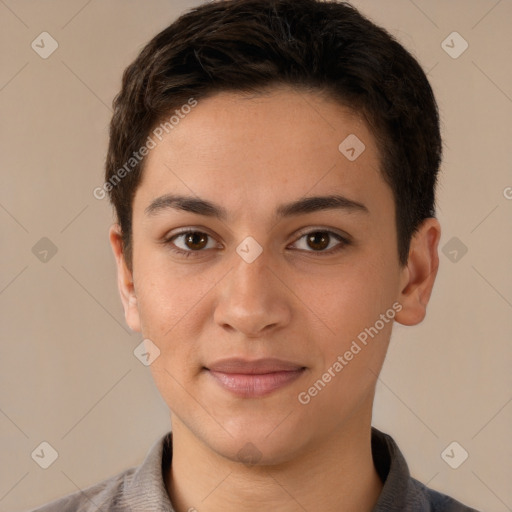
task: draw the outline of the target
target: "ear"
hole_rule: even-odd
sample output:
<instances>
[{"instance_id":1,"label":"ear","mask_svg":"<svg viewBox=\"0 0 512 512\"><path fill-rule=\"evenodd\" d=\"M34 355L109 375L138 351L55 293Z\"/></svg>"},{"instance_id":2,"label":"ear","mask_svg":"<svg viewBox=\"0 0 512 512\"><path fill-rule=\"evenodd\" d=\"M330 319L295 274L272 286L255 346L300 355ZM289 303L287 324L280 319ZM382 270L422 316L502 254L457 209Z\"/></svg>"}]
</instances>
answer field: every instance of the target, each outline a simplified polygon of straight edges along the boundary
<instances>
[{"instance_id":1,"label":"ear","mask_svg":"<svg viewBox=\"0 0 512 512\"><path fill-rule=\"evenodd\" d=\"M132 273L128 268L125 260L123 250L121 229L119 224L115 224L110 227L109 234L110 243L116 260L117 268L117 275L118 287L125 314L125 318L128 325L133 331L141 332L141 327L139 313L137 305L137 300Z\"/></svg>"},{"instance_id":2,"label":"ear","mask_svg":"<svg viewBox=\"0 0 512 512\"><path fill-rule=\"evenodd\" d=\"M407 265L403 267L401 279L399 301L403 308L395 315L395 320L404 325L416 325L424 319L428 302L430 298L439 265L438 246L441 234L440 223L434 218L426 218L411 239Z\"/></svg>"}]
</instances>

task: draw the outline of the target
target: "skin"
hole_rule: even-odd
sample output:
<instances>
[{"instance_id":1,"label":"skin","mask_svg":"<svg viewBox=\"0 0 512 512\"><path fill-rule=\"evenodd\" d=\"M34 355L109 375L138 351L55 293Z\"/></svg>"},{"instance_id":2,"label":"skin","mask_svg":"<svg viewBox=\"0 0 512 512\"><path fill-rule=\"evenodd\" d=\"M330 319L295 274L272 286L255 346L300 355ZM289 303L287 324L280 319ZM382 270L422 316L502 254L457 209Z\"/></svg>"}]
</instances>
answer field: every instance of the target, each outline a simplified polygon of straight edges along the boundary
<instances>
[{"instance_id":1,"label":"skin","mask_svg":"<svg viewBox=\"0 0 512 512\"><path fill-rule=\"evenodd\" d=\"M262 94L221 93L201 101L148 155L144 175L133 202L133 270L124 261L119 225L111 226L110 239L118 267L118 283L128 325L158 346L161 354L150 366L156 385L170 408L173 434L173 461L165 484L177 512L184 512L194 507L201 512L275 510L371 511L383 487L374 467L370 447L371 417L376 381L384 360L392 329L391 321L305 406L298 401L298 393L308 390L351 345L361 331L373 325L396 301L403 307L394 320L409 326L423 321L437 271L440 228L437 219L426 219L412 240L407 266L399 265L393 195L379 171L379 155L367 123L349 109L319 94L279 87ZM262 398L239 398L220 386L203 367L226 357L260 358L274 357L300 364L307 369L292 383ZM275 216L277 206L308 197L338 194L364 205L367 210L329 209L280 218ZM226 209L225 220L168 207L149 216L144 212L154 199L167 193L203 198ZM172 251L171 237L181 227L209 234L207 246L187 245L184 235L173 239L175 246L192 253L189 258ZM367 147L352 163L337 148L349 134L355 134ZM235 249L249 235L262 247L262 253L251 264L243 260ZM347 235L351 242L343 245L332 235L326 248L309 244L305 233L320 231ZM257 463L244 464L238 453L249 442Z\"/></svg>"}]
</instances>

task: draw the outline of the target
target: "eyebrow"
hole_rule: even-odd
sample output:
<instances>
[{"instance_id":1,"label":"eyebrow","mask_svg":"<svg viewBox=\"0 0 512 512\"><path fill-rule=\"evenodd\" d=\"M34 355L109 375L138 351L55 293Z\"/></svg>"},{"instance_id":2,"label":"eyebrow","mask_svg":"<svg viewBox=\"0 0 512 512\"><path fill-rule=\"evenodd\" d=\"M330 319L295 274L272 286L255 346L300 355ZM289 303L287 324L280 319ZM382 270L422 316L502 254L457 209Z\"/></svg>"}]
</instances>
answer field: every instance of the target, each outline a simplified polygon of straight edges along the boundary
<instances>
[{"instance_id":1,"label":"eyebrow","mask_svg":"<svg viewBox=\"0 0 512 512\"><path fill-rule=\"evenodd\" d=\"M325 196L317 196L307 197L288 203L280 205L276 210L276 217L283 218L334 209L344 210L348 212L360 212L369 213L368 208L363 204L340 195L329 195ZM214 217L224 221L229 216L226 209L207 200L196 197L171 194L167 194L154 199L151 203L145 210L145 214L151 217L170 209L185 211L209 217Z\"/></svg>"}]
</instances>

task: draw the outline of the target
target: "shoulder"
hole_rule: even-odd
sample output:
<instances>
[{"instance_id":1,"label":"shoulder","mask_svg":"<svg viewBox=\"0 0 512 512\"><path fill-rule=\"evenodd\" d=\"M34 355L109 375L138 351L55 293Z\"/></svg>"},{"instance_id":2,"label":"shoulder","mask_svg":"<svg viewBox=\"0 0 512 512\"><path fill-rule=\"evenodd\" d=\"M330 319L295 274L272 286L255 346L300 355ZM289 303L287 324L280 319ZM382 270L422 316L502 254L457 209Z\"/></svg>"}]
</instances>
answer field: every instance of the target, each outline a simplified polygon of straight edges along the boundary
<instances>
[{"instance_id":1,"label":"shoulder","mask_svg":"<svg viewBox=\"0 0 512 512\"><path fill-rule=\"evenodd\" d=\"M108 510L114 512L116 509L116 505L122 498L124 488L128 485L132 478L136 468L130 468L116 475L91 486L83 490L77 491L32 510L27 512L96 512L99 510Z\"/></svg>"},{"instance_id":2,"label":"shoulder","mask_svg":"<svg viewBox=\"0 0 512 512\"><path fill-rule=\"evenodd\" d=\"M423 503L424 507L422 510L433 512L478 512L477 510L463 504L451 497L429 488L414 478L410 479L412 489L417 498L420 498Z\"/></svg>"},{"instance_id":3,"label":"shoulder","mask_svg":"<svg viewBox=\"0 0 512 512\"><path fill-rule=\"evenodd\" d=\"M74 492L28 512L96 512L100 511L117 512L129 510L145 512L149 510L156 511L173 511L165 486L163 478L163 470L169 466L172 458L172 433L168 432L155 442L140 465L125 470L109 478L87 488Z\"/></svg>"},{"instance_id":4,"label":"shoulder","mask_svg":"<svg viewBox=\"0 0 512 512\"><path fill-rule=\"evenodd\" d=\"M96 512L103 509L114 510L115 505L122 496L124 488L132 478L136 468L130 468L116 475L91 486L85 489L74 492L28 512Z\"/></svg>"},{"instance_id":5,"label":"shoulder","mask_svg":"<svg viewBox=\"0 0 512 512\"><path fill-rule=\"evenodd\" d=\"M372 453L376 469L384 484L376 506L373 512L392 512L406 510L412 512L479 512L474 509L464 505L451 497L429 488L419 481L411 476L407 463L397 444L392 437L372 427Z\"/></svg>"}]
</instances>

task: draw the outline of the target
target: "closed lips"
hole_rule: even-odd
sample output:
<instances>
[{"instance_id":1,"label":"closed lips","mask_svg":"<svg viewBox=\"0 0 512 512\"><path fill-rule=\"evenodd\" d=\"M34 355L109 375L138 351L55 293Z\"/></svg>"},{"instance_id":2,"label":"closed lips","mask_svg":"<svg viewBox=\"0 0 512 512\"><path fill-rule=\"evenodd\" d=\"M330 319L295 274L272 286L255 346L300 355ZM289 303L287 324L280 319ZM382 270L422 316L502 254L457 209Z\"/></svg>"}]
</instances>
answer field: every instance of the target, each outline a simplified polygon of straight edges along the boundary
<instances>
[{"instance_id":1,"label":"closed lips","mask_svg":"<svg viewBox=\"0 0 512 512\"><path fill-rule=\"evenodd\" d=\"M208 373L221 388L240 398L259 398L270 394L290 384L301 376L305 367L286 361L275 359L263 359L252 361L240 359L228 359L219 361L207 367Z\"/></svg>"},{"instance_id":2,"label":"closed lips","mask_svg":"<svg viewBox=\"0 0 512 512\"><path fill-rule=\"evenodd\" d=\"M218 361L206 367L210 371L229 374L240 374L253 375L302 370L306 367L290 362L272 358L268 358L250 361L238 358L231 358Z\"/></svg>"}]
</instances>

